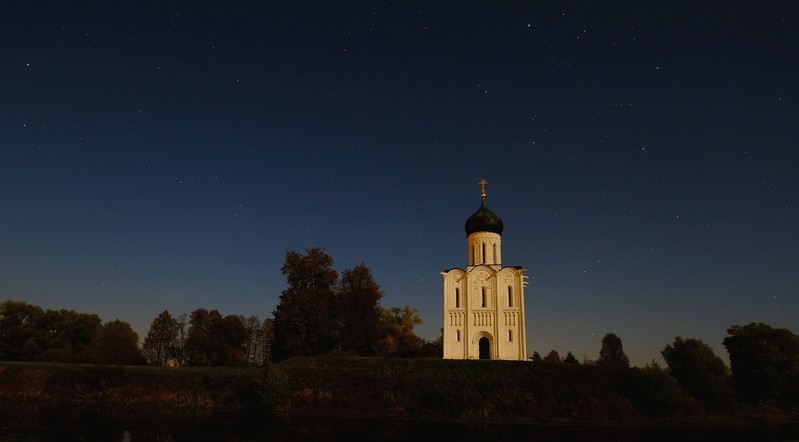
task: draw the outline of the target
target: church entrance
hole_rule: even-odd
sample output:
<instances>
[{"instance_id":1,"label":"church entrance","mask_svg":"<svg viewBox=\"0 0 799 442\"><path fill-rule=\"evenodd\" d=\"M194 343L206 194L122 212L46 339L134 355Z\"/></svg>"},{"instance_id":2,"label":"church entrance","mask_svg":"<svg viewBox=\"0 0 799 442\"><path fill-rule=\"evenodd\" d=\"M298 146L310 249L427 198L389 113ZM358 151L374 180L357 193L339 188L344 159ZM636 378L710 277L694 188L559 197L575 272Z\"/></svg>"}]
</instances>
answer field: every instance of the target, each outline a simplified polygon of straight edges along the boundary
<instances>
[{"instance_id":1,"label":"church entrance","mask_svg":"<svg viewBox=\"0 0 799 442\"><path fill-rule=\"evenodd\" d=\"M490 343L488 338L483 337L478 340L479 350L479 359L490 359Z\"/></svg>"}]
</instances>

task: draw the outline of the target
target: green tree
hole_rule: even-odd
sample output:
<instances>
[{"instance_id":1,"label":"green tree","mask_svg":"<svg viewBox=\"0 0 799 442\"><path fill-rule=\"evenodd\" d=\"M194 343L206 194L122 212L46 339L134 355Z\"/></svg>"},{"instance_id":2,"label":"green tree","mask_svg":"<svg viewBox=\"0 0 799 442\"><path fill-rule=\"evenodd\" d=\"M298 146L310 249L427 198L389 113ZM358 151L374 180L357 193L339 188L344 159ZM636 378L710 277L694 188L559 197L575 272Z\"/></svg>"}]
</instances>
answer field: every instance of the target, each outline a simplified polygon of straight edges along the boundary
<instances>
[{"instance_id":1,"label":"green tree","mask_svg":"<svg viewBox=\"0 0 799 442\"><path fill-rule=\"evenodd\" d=\"M185 345L185 355L187 363L193 366L212 366L219 365L218 356L216 352L218 345L217 343L219 338L214 334L222 320L221 314L216 310L209 311L204 308L197 308L189 316L188 328Z\"/></svg>"},{"instance_id":2,"label":"green tree","mask_svg":"<svg viewBox=\"0 0 799 442\"><path fill-rule=\"evenodd\" d=\"M733 325L727 330L728 336L724 338L723 343L729 354L733 380L743 400L755 402L771 397L784 398L795 401L796 397L799 372L799 337L786 328L774 328L762 323L751 323L745 326Z\"/></svg>"},{"instance_id":3,"label":"green tree","mask_svg":"<svg viewBox=\"0 0 799 442\"><path fill-rule=\"evenodd\" d=\"M610 332L603 337L601 346L599 359L597 361L597 365L604 365L629 368L629 360L623 350L622 340L614 333Z\"/></svg>"},{"instance_id":4,"label":"green tree","mask_svg":"<svg viewBox=\"0 0 799 442\"><path fill-rule=\"evenodd\" d=\"M43 360L55 362L88 362L92 359L91 350L91 345L95 330L101 326L102 322L98 315L94 314L79 313L72 310L53 310L47 309L45 313L43 320L47 338L45 347L48 349L42 355Z\"/></svg>"},{"instance_id":5,"label":"green tree","mask_svg":"<svg viewBox=\"0 0 799 442\"><path fill-rule=\"evenodd\" d=\"M360 355L375 355L380 338L381 316L381 308L379 302L383 295L379 286L375 281L369 269L363 263L351 269L342 272L336 292L335 307L338 333L337 338L339 350L345 352L355 352Z\"/></svg>"},{"instance_id":6,"label":"green tree","mask_svg":"<svg viewBox=\"0 0 799 442\"><path fill-rule=\"evenodd\" d=\"M23 302L8 300L0 304L0 360L21 361L35 361L41 359L47 345L47 337L43 322L45 314L44 310L37 306Z\"/></svg>"},{"instance_id":7,"label":"green tree","mask_svg":"<svg viewBox=\"0 0 799 442\"><path fill-rule=\"evenodd\" d=\"M142 355L138 345L138 336L132 328L129 323L117 319L102 325L95 330L91 345L92 345L93 362L101 364L128 365L142 363Z\"/></svg>"},{"instance_id":8,"label":"green tree","mask_svg":"<svg viewBox=\"0 0 799 442\"><path fill-rule=\"evenodd\" d=\"M686 392L697 398L716 403L723 403L731 400L730 377L729 371L721 358L715 355L713 349L699 339L690 339L684 340L678 336L671 345L667 345L661 353L668 366L668 370Z\"/></svg>"},{"instance_id":9,"label":"green tree","mask_svg":"<svg viewBox=\"0 0 799 442\"><path fill-rule=\"evenodd\" d=\"M273 313L274 338L272 342L272 356L277 361L296 356L309 356L328 353L335 347L333 312L334 291L339 274L332 268L333 259L317 246L307 250L304 255L294 251L286 252L286 259L281 271L287 280L288 286L281 294L279 301Z\"/></svg>"},{"instance_id":10,"label":"green tree","mask_svg":"<svg viewBox=\"0 0 799 442\"><path fill-rule=\"evenodd\" d=\"M543 361L548 362L562 362L561 358L556 350L552 349L543 359Z\"/></svg>"},{"instance_id":11,"label":"green tree","mask_svg":"<svg viewBox=\"0 0 799 442\"><path fill-rule=\"evenodd\" d=\"M572 352L569 351L565 357L564 356L563 362L568 363L578 364L579 366L579 362Z\"/></svg>"},{"instance_id":12,"label":"green tree","mask_svg":"<svg viewBox=\"0 0 799 442\"><path fill-rule=\"evenodd\" d=\"M642 368L635 367L630 370L621 378L620 387L622 392L637 406L650 416L658 416L677 411L684 408L687 403L687 398L674 377L653 360L653 361Z\"/></svg>"},{"instance_id":13,"label":"green tree","mask_svg":"<svg viewBox=\"0 0 799 442\"><path fill-rule=\"evenodd\" d=\"M169 312L165 310L158 315L152 322L147 335L143 343L143 352L148 364L160 366L165 366L172 355L173 350L176 346L178 342L178 328L177 321L173 318Z\"/></svg>"}]
</instances>

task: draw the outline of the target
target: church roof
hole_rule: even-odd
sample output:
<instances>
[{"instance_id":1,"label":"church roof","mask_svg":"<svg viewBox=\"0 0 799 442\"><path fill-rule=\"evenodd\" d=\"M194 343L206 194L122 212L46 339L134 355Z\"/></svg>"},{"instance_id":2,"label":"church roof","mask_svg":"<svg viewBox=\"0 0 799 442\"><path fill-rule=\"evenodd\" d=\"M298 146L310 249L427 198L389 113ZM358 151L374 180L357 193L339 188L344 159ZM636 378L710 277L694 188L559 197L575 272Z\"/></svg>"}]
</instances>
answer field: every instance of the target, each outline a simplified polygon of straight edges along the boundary
<instances>
[{"instance_id":1,"label":"church roof","mask_svg":"<svg viewBox=\"0 0 799 442\"><path fill-rule=\"evenodd\" d=\"M493 212L486 207L485 201L485 197L483 194L481 207L465 221L465 229L467 236L476 232L491 232L501 235L504 228L503 221Z\"/></svg>"}]
</instances>

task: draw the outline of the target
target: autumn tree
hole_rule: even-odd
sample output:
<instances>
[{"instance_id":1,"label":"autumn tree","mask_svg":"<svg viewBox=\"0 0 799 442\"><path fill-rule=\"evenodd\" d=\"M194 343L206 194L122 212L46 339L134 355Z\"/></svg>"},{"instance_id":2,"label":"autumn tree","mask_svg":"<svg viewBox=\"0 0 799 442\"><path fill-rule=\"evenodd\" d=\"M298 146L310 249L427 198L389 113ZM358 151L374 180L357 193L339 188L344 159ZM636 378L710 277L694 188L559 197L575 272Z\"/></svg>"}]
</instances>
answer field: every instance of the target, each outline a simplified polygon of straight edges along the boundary
<instances>
[{"instance_id":1,"label":"autumn tree","mask_svg":"<svg viewBox=\"0 0 799 442\"><path fill-rule=\"evenodd\" d=\"M203 308L198 308L193 311L189 317L187 336L184 348L186 360L190 365L197 366L205 366L218 365L216 358L217 337L214 336L214 331L219 328L219 324L222 319L221 314L216 310L209 311Z\"/></svg>"},{"instance_id":2,"label":"autumn tree","mask_svg":"<svg viewBox=\"0 0 799 442\"><path fill-rule=\"evenodd\" d=\"M246 328L239 315L228 315L223 317L217 309L209 311L203 308L199 308L192 312L189 319L185 348L186 361L191 365L198 366L216 366L239 365L246 363L246 353L247 333Z\"/></svg>"},{"instance_id":3,"label":"autumn tree","mask_svg":"<svg viewBox=\"0 0 799 442\"><path fill-rule=\"evenodd\" d=\"M152 365L162 366L166 365L174 350L178 342L178 326L177 321L173 318L169 312L165 310L158 315L152 322L146 337L143 343L143 353L148 363Z\"/></svg>"},{"instance_id":4,"label":"autumn tree","mask_svg":"<svg viewBox=\"0 0 799 442\"><path fill-rule=\"evenodd\" d=\"M101 364L128 365L141 363L142 359L142 355L138 345L139 338L137 333L133 330L129 323L117 319L103 324L95 330L91 343L92 347L92 361Z\"/></svg>"},{"instance_id":5,"label":"autumn tree","mask_svg":"<svg viewBox=\"0 0 799 442\"><path fill-rule=\"evenodd\" d=\"M699 339L684 339L678 336L671 345L667 345L661 353L667 364L670 373L687 393L697 398L716 403L728 402L731 398L730 373L722 359L715 355L713 349Z\"/></svg>"},{"instance_id":6,"label":"autumn tree","mask_svg":"<svg viewBox=\"0 0 799 442\"><path fill-rule=\"evenodd\" d=\"M272 317L263 319L261 328L263 343L262 347L263 351L260 357L260 365L265 365L272 360L272 355L271 351L274 338L274 321Z\"/></svg>"},{"instance_id":7,"label":"autumn tree","mask_svg":"<svg viewBox=\"0 0 799 442\"><path fill-rule=\"evenodd\" d=\"M762 323L751 323L745 326L733 325L727 330L728 336L724 338L723 343L729 354L733 381L739 393L744 400L755 402L771 397L784 397L794 401L799 394L799 337L786 328L774 328Z\"/></svg>"},{"instance_id":8,"label":"autumn tree","mask_svg":"<svg viewBox=\"0 0 799 442\"><path fill-rule=\"evenodd\" d=\"M401 308L399 307L381 308L381 339L378 345L380 354L384 356L405 357L416 356L424 341L415 334L414 327L422 322L421 318L418 313L418 309L407 306Z\"/></svg>"},{"instance_id":9,"label":"autumn tree","mask_svg":"<svg viewBox=\"0 0 799 442\"><path fill-rule=\"evenodd\" d=\"M261 320L255 314L248 317L240 316L243 325L246 332L245 355L245 362L249 365L262 365L264 358L265 347L264 330Z\"/></svg>"},{"instance_id":10,"label":"autumn tree","mask_svg":"<svg viewBox=\"0 0 799 442\"><path fill-rule=\"evenodd\" d=\"M219 339L218 344L218 365L242 365L247 363L246 346L248 337L248 333L240 315L227 315L221 320L221 328L214 330Z\"/></svg>"},{"instance_id":11,"label":"autumn tree","mask_svg":"<svg viewBox=\"0 0 799 442\"><path fill-rule=\"evenodd\" d=\"M375 281L369 269L363 263L353 268L342 272L336 291L334 305L337 335L338 350L344 352L355 352L359 355L375 355L380 338L381 316L381 308L379 302L383 295L379 286Z\"/></svg>"},{"instance_id":12,"label":"autumn tree","mask_svg":"<svg viewBox=\"0 0 799 442\"><path fill-rule=\"evenodd\" d=\"M599 359L597 361L597 365L604 365L629 368L629 360L623 350L622 340L614 333L610 332L603 337L601 346Z\"/></svg>"},{"instance_id":13,"label":"autumn tree","mask_svg":"<svg viewBox=\"0 0 799 442\"><path fill-rule=\"evenodd\" d=\"M185 358L185 345L188 329L188 317L186 313L183 313L174 318L176 330L176 342L170 349L170 357L173 357L178 366L182 366L186 363Z\"/></svg>"},{"instance_id":14,"label":"autumn tree","mask_svg":"<svg viewBox=\"0 0 799 442\"><path fill-rule=\"evenodd\" d=\"M309 356L327 353L335 348L333 310L334 292L338 277L337 272L332 268L333 260L321 247L307 249L305 255L292 250L286 253L286 259L281 271L287 280L288 287L281 293L278 304L273 312L274 340L272 342L272 355L275 360L281 360L295 356Z\"/></svg>"}]
</instances>

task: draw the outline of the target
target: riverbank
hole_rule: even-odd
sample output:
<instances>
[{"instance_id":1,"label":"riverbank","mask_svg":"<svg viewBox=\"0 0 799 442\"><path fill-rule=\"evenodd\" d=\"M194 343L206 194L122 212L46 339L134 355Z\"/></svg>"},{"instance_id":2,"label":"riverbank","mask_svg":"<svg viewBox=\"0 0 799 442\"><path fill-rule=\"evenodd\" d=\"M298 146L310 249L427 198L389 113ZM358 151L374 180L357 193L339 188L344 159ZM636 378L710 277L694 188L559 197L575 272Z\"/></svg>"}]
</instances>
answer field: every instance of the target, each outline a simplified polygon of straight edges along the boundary
<instances>
[{"instance_id":1,"label":"riverbank","mask_svg":"<svg viewBox=\"0 0 799 442\"><path fill-rule=\"evenodd\" d=\"M266 367L176 368L33 363L0 363L0 403L37 409L52 414L62 410L127 419L165 417L176 421L199 422L224 414L241 413L263 416L312 416L452 422L587 426L729 426L795 424L799 421L799 411L789 406L774 404L746 404L738 402L714 406L684 396L666 379L634 369L612 369L566 364L500 361L468 361L334 357L292 359Z\"/></svg>"}]
</instances>

